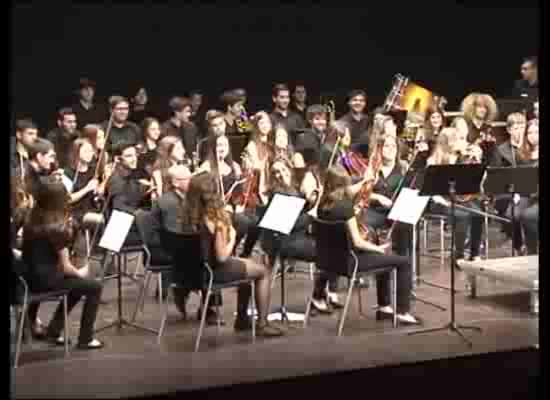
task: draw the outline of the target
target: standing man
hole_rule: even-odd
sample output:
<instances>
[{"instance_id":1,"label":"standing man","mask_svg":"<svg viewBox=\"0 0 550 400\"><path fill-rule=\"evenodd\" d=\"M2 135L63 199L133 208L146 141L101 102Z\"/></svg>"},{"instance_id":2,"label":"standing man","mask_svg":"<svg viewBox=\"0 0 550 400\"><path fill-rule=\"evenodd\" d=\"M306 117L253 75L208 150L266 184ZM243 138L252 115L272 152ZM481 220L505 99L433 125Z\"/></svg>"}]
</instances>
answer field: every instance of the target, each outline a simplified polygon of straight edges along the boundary
<instances>
[{"instance_id":1,"label":"standing man","mask_svg":"<svg viewBox=\"0 0 550 400\"><path fill-rule=\"evenodd\" d=\"M11 142L10 153L10 162L11 176L24 178L28 167L29 155L29 147L38 139L38 132L36 124L31 119L20 119L16 121L16 135L15 140Z\"/></svg>"},{"instance_id":2,"label":"standing man","mask_svg":"<svg viewBox=\"0 0 550 400\"><path fill-rule=\"evenodd\" d=\"M368 135L368 117L366 113L367 97L365 90L355 89L350 91L347 97L347 101L349 109L349 112L343 116L340 120L346 122L350 128L351 138L351 143L353 144L359 142L362 138L364 136Z\"/></svg>"},{"instance_id":3,"label":"standing man","mask_svg":"<svg viewBox=\"0 0 550 400\"><path fill-rule=\"evenodd\" d=\"M292 96L293 100L291 104L291 110L295 112L301 116L303 120L307 120L306 117L307 103L306 105L307 97L307 92L305 86L301 84L296 85Z\"/></svg>"}]
</instances>

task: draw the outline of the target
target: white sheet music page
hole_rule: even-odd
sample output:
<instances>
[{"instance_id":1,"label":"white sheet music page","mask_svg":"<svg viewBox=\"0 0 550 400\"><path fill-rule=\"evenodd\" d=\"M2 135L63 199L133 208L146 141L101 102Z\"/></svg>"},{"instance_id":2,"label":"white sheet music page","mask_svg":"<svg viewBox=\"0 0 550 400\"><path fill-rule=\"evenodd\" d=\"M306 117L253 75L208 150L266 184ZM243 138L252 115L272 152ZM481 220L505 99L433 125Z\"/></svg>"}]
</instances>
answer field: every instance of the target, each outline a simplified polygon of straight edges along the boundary
<instances>
[{"instance_id":1,"label":"white sheet music page","mask_svg":"<svg viewBox=\"0 0 550 400\"><path fill-rule=\"evenodd\" d=\"M288 235L292 230L305 204L305 199L294 196L289 196L276 193L271 201L271 202L262 219L259 224L260 228L268 229Z\"/></svg>"},{"instance_id":2,"label":"white sheet music page","mask_svg":"<svg viewBox=\"0 0 550 400\"><path fill-rule=\"evenodd\" d=\"M407 188L403 188L397 198L388 216L388 219L414 225L419 221L429 201L430 196L419 196L419 190L415 190Z\"/></svg>"},{"instance_id":3,"label":"white sheet music page","mask_svg":"<svg viewBox=\"0 0 550 400\"><path fill-rule=\"evenodd\" d=\"M114 209L105 229L104 233L99 243L99 246L110 251L117 253L119 252L131 228L135 217L131 214Z\"/></svg>"}]
</instances>

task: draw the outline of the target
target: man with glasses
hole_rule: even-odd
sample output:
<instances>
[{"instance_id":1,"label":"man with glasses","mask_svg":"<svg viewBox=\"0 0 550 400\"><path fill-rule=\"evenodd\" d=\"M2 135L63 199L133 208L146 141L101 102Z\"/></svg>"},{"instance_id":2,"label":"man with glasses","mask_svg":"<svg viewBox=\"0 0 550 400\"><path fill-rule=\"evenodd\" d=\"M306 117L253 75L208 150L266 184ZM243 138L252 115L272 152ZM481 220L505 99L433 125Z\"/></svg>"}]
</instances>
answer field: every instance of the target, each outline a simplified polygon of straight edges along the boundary
<instances>
[{"instance_id":1,"label":"man with glasses","mask_svg":"<svg viewBox=\"0 0 550 400\"><path fill-rule=\"evenodd\" d=\"M127 143L136 144L140 136L140 128L134 123L128 120L129 112L129 103L127 99L121 96L116 95L109 98L110 111L113 115L111 130L109 134L109 138L106 144L108 151L122 143ZM107 134L108 121L104 121L102 128Z\"/></svg>"}]
</instances>

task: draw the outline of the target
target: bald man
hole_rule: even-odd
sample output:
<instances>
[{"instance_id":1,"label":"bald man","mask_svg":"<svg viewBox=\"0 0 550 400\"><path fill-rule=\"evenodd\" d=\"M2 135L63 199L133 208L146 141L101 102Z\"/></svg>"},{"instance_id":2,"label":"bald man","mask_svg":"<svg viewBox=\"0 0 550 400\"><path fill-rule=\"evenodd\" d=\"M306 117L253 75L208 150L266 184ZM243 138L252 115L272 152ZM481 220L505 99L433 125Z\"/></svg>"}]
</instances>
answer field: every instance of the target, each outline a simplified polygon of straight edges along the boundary
<instances>
[{"instance_id":1,"label":"bald man","mask_svg":"<svg viewBox=\"0 0 550 400\"><path fill-rule=\"evenodd\" d=\"M186 195L192 175L190 171L186 166L180 165L175 165L168 169L168 176L171 182L172 189L164 193L154 205L152 209L152 218L155 230L161 230L180 234L193 232L190 222L190 217ZM194 279L189 275L189 271L184 270L185 266L178 266L171 277L169 274L163 274L163 287L168 287L170 283L173 279L185 285L185 289L174 291L175 303L181 313L185 316L186 314L185 308L188 296L190 292L199 288L200 283L193 283ZM216 324L218 317L214 307L221 304L221 297L213 296L210 302L211 306L207 313L207 323L210 325ZM178 223L178 216L180 208L182 208L183 223ZM200 318L200 309L198 315Z\"/></svg>"}]
</instances>

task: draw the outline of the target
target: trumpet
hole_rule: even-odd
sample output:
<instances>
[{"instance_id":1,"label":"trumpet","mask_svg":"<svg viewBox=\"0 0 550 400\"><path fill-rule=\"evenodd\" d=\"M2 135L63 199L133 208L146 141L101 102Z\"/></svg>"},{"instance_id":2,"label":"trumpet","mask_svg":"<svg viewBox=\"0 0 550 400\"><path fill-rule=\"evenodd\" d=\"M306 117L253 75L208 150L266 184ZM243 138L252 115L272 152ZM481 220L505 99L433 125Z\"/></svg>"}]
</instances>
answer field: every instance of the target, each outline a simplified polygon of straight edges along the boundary
<instances>
[{"instance_id":1,"label":"trumpet","mask_svg":"<svg viewBox=\"0 0 550 400\"><path fill-rule=\"evenodd\" d=\"M235 121L237 126L237 130L241 133L247 133L251 131L252 129L252 125L248 117L248 115L244 106L245 105L243 105L239 114Z\"/></svg>"}]
</instances>

